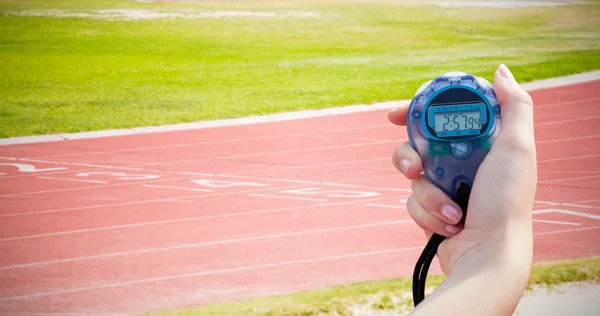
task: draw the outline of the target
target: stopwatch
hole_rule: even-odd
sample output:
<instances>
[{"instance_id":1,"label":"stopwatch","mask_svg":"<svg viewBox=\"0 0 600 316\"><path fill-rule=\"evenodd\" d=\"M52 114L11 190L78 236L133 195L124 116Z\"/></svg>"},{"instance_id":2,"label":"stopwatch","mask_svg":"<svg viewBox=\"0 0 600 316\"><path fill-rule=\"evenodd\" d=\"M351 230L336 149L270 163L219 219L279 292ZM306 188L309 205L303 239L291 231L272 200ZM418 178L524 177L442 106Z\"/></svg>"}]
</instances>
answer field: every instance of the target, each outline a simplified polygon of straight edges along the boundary
<instances>
[{"instance_id":1,"label":"stopwatch","mask_svg":"<svg viewBox=\"0 0 600 316\"><path fill-rule=\"evenodd\" d=\"M417 152L421 158L423 165L423 171L433 183L451 198L455 197L459 185L464 184L471 188L480 164L486 156L500 129L500 105L493 90L492 84L483 78L461 72L449 72L425 83L418 89L410 104L407 119L407 127L410 144Z\"/></svg>"},{"instance_id":2,"label":"stopwatch","mask_svg":"<svg viewBox=\"0 0 600 316\"><path fill-rule=\"evenodd\" d=\"M488 153L500 130L501 122L501 109L491 83L483 78L461 72L449 72L425 83L418 89L409 106L406 125L410 144L421 158L424 172L431 182L444 192L460 206L464 214L460 222L464 222L467 211L471 188L480 165ZM413 273L413 299L415 307L424 300L425 284L429 267L445 237L437 234L433 234L418 260Z\"/></svg>"}]
</instances>

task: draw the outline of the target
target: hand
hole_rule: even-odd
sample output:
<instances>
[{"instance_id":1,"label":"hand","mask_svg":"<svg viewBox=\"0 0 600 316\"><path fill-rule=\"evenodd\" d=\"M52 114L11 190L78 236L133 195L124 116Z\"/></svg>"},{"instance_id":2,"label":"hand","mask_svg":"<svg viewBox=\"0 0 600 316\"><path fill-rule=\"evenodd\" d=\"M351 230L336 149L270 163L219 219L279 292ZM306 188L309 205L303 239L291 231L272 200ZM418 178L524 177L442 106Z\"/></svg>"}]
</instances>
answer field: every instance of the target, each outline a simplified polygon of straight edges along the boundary
<instances>
[{"instance_id":1,"label":"hand","mask_svg":"<svg viewBox=\"0 0 600 316\"><path fill-rule=\"evenodd\" d=\"M494 89L501 106L501 130L487 157L483 161L475 178L470 198L468 213L464 227L459 224L463 211L447 196L430 182L422 172L422 161L407 141L399 146L393 154L393 163L396 168L412 181L412 194L407 201L408 212L412 218L425 232L429 239L433 232L448 237L440 246L437 253L442 270L449 275L461 261L468 265L481 261L471 258L483 255L488 256L500 256L511 255L510 260L516 259L517 266L524 266L523 274L527 276L530 269L533 243L531 215L537 180L536 155L533 124L533 101L527 92L521 89L506 66L500 64L494 76ZM408 104L391 110L387 116L393 124L405 126Z\"/></svg>"}]
</instances>

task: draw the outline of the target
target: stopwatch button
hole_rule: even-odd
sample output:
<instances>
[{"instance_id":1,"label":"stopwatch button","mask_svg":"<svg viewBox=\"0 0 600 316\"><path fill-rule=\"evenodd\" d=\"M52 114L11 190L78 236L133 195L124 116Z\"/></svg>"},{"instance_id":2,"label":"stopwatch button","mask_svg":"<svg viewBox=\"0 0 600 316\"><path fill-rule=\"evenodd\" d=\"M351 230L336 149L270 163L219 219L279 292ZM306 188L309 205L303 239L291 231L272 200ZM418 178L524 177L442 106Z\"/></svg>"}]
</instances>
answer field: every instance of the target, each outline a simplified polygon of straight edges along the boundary
<instances>
[{"instance_id":1,"label":"stopwatch button","mask_svg":"<svg viewBox=\"0 0 600 316\"><path fill-rule=\"evenodd\" d=\"M463 158L470 154L471 149L469 144L462 142L458 142L454 143L451 143L452 152L455 157L459 158Z\"/></svg>"},{"instance_id":2,"label":"stopwatch button","mask_svg":"<svg viewBox=\"0 0 600 316\"><path fill-rule=\"evenodd\" d=\"M438 167L435 169L435 173L438 178L439 179L443 179L445 178L446 170L442 167Z\"/></svg>"},{"instance_id":3,"label":"stopwatch button","mask_svg":"<svg viewBox=\"0 0 600 316\"><path fill-rule=\"evenodd\" d=\"M417 110L413 110L411 113L411 117L414 119L420 119L421 117L421 111Z\"/></svg>"},{"instance_id":4,"label":"stopwatch button","mask_svg":"<svg viewBox=\"0 0 600 316\"><path fill-rule=\"evenodd\" d=\"M500 105L495 105L493 108L494 113L497 115L501 114L501 110Z\"/></svg>"}]
</instances>

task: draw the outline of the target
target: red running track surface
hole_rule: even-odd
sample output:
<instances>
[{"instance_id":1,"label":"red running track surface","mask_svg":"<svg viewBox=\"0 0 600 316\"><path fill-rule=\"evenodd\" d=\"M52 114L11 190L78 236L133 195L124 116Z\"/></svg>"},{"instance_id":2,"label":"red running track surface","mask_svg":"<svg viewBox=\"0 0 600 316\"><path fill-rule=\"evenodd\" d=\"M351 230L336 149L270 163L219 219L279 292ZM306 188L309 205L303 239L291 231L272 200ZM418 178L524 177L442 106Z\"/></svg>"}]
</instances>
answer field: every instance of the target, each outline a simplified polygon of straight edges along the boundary
<instances>
[{"instance_id":1,"label":"red running track surface","mask_svg":"<svg viewBox=\"0 0 600 316\"><path fill-rule=\"evenodd\" d=\"M56 142L2 146L0 152L0 315L19 315L55 313L128 314L206 304L212 302L303 290L361 281L409 276L426 241L420 229L409 219L404 202L409 193L409 183L391 165L391 155L395 147L406 139L405 129L388 123L385 110L240 126ZM534 212L535 261L600 255L600 106L600 81L534 92L539 181ZM435 263L432 273L440 273Z\"/></svg>"}]
</instances>

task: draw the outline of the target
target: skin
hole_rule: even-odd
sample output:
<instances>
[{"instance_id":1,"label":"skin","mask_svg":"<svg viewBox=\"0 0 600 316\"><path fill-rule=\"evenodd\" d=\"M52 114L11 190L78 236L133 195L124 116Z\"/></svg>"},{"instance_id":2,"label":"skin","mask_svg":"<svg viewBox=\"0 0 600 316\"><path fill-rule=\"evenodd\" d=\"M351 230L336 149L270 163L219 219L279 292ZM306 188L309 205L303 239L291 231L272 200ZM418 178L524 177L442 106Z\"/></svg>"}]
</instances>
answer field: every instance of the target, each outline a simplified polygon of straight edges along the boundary
<instances>
[{"instance_id":1,"label":"skin","mask_svg":"<svg viewBox=\"0 0 600 316\"><path fill-rule=\"evenodd\" d=\"M394 151L392 160L395 167L412 182L412 194L407 201L407 208L411 217L424 231L428 239L433 232L448 237L440 246L437 255L442 269L448 278L412 312L416 315L512 315L526 288L532 263L533 243L532 220L532 210L537 180L536 152L533 123L533 101L527 92L521 89L508 68L501 64L494 74L494 89L500 102L502 123L501 130L487 157L483 161L475 178L469 202L468 214L464 227L458 224L462 215L460 208L422 174L422 163L420 158L406 141ZM408 105L390 110L388 117L393 124L405 127Z\"/></svg>"}]
</instances>

